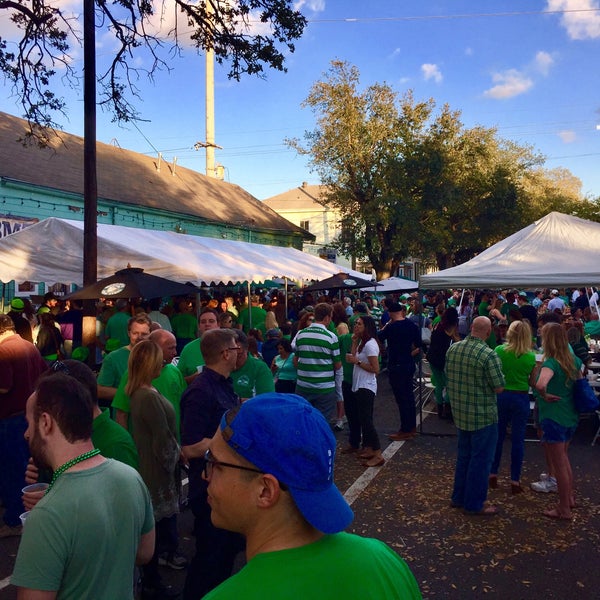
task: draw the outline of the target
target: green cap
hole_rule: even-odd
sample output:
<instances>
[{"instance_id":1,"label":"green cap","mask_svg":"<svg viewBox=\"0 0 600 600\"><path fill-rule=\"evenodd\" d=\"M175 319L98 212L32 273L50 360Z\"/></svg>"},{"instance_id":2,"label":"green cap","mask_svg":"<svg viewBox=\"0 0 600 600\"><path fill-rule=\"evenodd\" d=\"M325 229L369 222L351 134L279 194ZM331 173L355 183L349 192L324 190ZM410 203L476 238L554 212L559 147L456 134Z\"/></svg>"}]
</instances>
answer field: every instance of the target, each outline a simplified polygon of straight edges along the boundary
<instances>
[{"instance_id":1,"label":"green cap","mask_svg":"<svg viewBox=\"0 0 600 600\"><path fill-rule=\"evenodd\" d=\"M14 312L15 311L19 312L24 310L25 305L22 299L20 298L13 298L10 303L11 308Z\"/></svg>"}]
</instances>

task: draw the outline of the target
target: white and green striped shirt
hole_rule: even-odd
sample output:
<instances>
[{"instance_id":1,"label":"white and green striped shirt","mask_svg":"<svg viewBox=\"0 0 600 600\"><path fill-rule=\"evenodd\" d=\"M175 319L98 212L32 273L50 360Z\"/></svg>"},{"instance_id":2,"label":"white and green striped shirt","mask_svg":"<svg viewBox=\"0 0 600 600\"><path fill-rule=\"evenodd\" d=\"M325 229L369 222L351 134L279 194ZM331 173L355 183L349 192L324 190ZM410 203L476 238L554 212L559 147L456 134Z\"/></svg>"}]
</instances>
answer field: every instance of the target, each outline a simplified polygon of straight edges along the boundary
<instances>
[{"instance_id":1,"label":"white and green striped shirt","mask_svg":"<svg viewBox=\"0 0 600 600\"><path fill-rule=\"evenodd\" d=\"M292 345L298 359L297 376L297 387L306 393L317 394L325 394L335 390L335 371L334 364L341 361L337 335L330 331L322 323L314 323L310 326L300 331L295 337Z\"/></svg>"}]
</instances>

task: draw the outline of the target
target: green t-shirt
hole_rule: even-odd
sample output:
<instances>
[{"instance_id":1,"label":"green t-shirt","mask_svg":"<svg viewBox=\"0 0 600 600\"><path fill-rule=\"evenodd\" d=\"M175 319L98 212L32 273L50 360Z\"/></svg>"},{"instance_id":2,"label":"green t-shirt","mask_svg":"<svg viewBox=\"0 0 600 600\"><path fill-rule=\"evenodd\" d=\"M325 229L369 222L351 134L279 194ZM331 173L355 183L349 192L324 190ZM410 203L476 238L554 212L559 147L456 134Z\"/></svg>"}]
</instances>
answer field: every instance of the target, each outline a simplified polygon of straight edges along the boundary
<instances>
[{"instance_id":1,"label":"green t-shirt","mask_svg":"<svg viewBox=\"0 0 600 600\"><path fill-rule=\"evenodd\" d=\"M139 459L137 449L133 440L129 432L110 418L110 413L109 409L104 409L101 414L94 419L92 431L92 440L94 447L100 449L102 454L106 458L112 458L130 466L137 470L139 465Z\"/></svg>"},{"instance_id":2,"label":"green t-shirt","mask_svg":"<svg viewBox=\"0 0 600 600\"><path fill-rule=\"evenodd\" d=\"M559 396L560 400L556 402L548 402L538 397L539 422L545 419L550 419L565 427L576 427L579 421L579 415L574 405L572 398L572 392L573 380L567 380L566 375L556 360L552 358L548 358L542 363L542 368L546 367L552 370L554 373L547 386L546 393ZM581 368L581 361L576 357L574 357L576 366L578 370Z\"/></svg>"},{"instance_id":3,"label":"green t-shirt","mask_svg":"<svg viewBox=\"0 0 600 600\"><path fill-rule=\"evenodd\" d=\"M532 350L518 357L513 351L507 351L506 344L495 347L495 351L501 359L503 372L505 379L505 391L523 391L527 392L529 389L529 377L536 363L535 354Z\"/></svg>"},{"instance_id":4,"label":"green t-shirt","mask_svg":"<svg viewBox=\"0 0 600 600\"><path fill-rule=\"evenodd\" d=\"M259 306L252 306L250 310L246 307L239 312L238 322L242 327L244 332L247 334L250 328L256 328L262 331L263 335L266 333L265 323L267 312ZM250 322L250 315L251 317L251 325Z\"/></svg>"},{"instance_id":5,"label":"green t-shirt","mask_svg":"<svg viewBox=\"0 0 600 600\"><path fill-rule=\"evenodd\" d=\"M192 339L198 337L198 324L196 316L191 313L175 313L171 318L171 325L173 334L178 338L185 339Z\"/></svg>"},{"instance_id":6,"label":"green t-shirt","mask_svg":"<svg viewBox=\"0 0 600 600\"><path fill-rule=\"evenodd\" d=\"M272 372L263 360L257 359L249 355L243 366L238 370L231 373L235 393L241 398L245 399L253 397L255 395L274 391L274 381Z\"/></svg>"},{"instance_id":7,"label":"green t-shirt","mask_svg":"<svg viewBox=\"0 0 600 600\"><path fill-rule=\"evenodd\" d=\"M354 364L346 362L346 354L351 352L352 342L352 333L346 333L338 337L343 373L343 381L347 383L352 384Z\"/></svg>"},{"instance_id":8,"label":"green t-shirt","mask_svg":"<svg viewBox=\"0 0 600 600\"><path fill-rule=\"evenodd\" d=\"M104 359L97 380L98 385L109 387L117 388L123 375L127 371L130 352L129 348L123 347L108 354Z\"/></svg>"},{"instance_id":9,"label":"green t-shirt","mask_svg":"<svg viewBox=\"0 0 600 600\"><path fill-rule=\"evenodd\" d=\"M181 397L187 386L184 377L177 367L171 364L163 365L160 376L152 381L152 385L172 404L175 411L177 436L178 440L180 436L180 403ZM128 372L126 371L121 380L111 406L130 414L130 398L125 392L125 387L128 381ZM129 421L129 431L132 432L131 418Z\"/></svg>"},{"instance_id":10,"label":"green t-shirt","mask_svg":"<svg viewBox=\"0 0 600 600\"><path fill-rule=\"evenodd\" d=\"M489 302L483 301L479 304L478 308L478 312L479 316L488 316L489 314L488 308L489 304Z\"/></svg>"},{"instance_id":11,"label":"green t-shirt","mask_svg":"<svg viewBox=\"0 0 600 600\"><path fill-rule=\"evenodd\" d=\"M184 346L180 355L177 367L180 370L184 377L191 375L197 372L197 367L205 364L205 362L201 352L200 339L195 339Z\"/></svg>"},{"instance_id":12,"label":"green t-shirt","mask_svg":"<svg viewBox=\"0 0 600 600\"><path fill-rule=\"evenodd\" d=\"M416 581L405 561L383 542L346 533L340 533L333 535L327 535L315 542L301 547L259 554L252 558L243 569L206 595L203 600L262 600L266 598L281 600L293 600L309 598L313 600L333 600L353 598L364 600L416 600L422 598Z\"/></svg>"},{"instance_id":13,"label":"green t-shirt","mask_svg":"<svg viewBox=\"0 0 600 600\"><path fill-rule=\"evenodd\" d=\"M133 469L121 462L110 459L96 467L62 474L51 489L32 510L28 517L20 543L11 583L17 586L46 591L59 591L58 597L62 600L80 600L86 598L97 600L133 599L134 564L140 537L154 528L154 516L149 493L140 475Z\"/></svg>"},{"instance_id":14,"label":"green t-shirt","mask_svg":"<svg viewBox=\"0 0 600 600\"><path fill-rule=\"evenodd\" d=\"M106 339L119 339L121 346L127 346L130 342L128 331L128 323L131 315L121 311L119 311L110 317L107 322L104 333Z\"/></svg>"}]
</instances>

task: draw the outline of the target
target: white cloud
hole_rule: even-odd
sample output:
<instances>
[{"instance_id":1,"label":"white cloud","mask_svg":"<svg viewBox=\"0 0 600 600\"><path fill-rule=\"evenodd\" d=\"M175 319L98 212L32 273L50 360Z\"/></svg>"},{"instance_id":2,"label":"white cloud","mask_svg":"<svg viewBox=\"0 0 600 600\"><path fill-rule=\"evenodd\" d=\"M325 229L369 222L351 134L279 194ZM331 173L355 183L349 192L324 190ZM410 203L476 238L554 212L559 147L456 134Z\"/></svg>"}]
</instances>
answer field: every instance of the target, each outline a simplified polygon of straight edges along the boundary
<instances>
[{"instance_id":1,"label":"white cloud","mask_svg":"<svg viewBox=\"0 0 600 600\"><path fill-rule=\"evenodd\" d=\"M558 132L558 136L563 142L568 144L571 143L575 142L577 138L576 133L572 130L562 130Z\"/></svg>"},{"instance_id":2,"label":"white cloud","mask_svg":"<svg viewBox=\"0 0 600 600\"><path fill-rule=\"evenodd\" d=\"M397 47L390 53L389 58L392 59L396 58L396 57L401 55L401 48L399 47Z\"/></svg>"},{"instance_id":3,"label":"white cloud","mask_svg":"<svg viewBox=\"0 0 600 600\"><path fill-rule=\"evenodd\" d=\"M560 20L561 24L566 30L568 35L571 39L578 40L600 38L600 12L566 12L561 15ZM600 2L597 0L547 0L547 11L590 11L594 9L600 9Z\"/></svg>"},{"instance_id":4,"label":"white cloud","mask_svg":"<svg viewBox=\"0 0 600 600\"><path fill-rule=\"evenodd\" d=\"M544 76L548 75L550 69L553 65L555 61L553 57L548 53L544 51L539 51L536 55L534 61L535 66L538 71Z\"/></svg>"},{"instance_id":5,"label":"white cloud","mask_svg":"<svg viewBox=\"0 0 600 600\"><path fill-rule=\"evenodd\" d=\"M432 79L436 83L442 83L443 77L437 64L426 63L421 66L421 70L423 74L425 81L428 81Z\"/></svg>"},{"instance_id":6,"label":"white cloud","mask_svg":"<svg viewBox=\"0 0 600 600\"><path fill-rule=\"evenodd\" d=\"M484 96L495 99L507 99L527 92L533 85L533 81L523 73L515 69L511 69L500 73L493 74L492 80L496 85L484 92Z\"/></svg>"},{"instance_id":7,"label":"white cloud","mask_svg":"<svg viewBox=\"0 0 600 600\"><path fill-rule=\"evenodd\" d=\"M299 0L294 4L293 8L298 11L305 7L309 10L316 12L323 12L325 9L325 0Z\"/></svg>"}]
</instances>

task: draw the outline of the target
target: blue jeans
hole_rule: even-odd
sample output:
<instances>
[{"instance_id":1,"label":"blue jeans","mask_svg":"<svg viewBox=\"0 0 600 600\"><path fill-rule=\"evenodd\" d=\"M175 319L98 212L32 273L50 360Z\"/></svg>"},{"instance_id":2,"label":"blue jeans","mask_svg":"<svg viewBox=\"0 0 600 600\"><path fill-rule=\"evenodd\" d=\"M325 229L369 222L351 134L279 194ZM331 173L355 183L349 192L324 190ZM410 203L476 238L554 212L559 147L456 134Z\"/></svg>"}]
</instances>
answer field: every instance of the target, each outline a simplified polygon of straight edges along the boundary
<instances>
[{"instance_id":1,"label":"blue jeans","mask_svg":"<svg viewBox=\"0 0 600 600\"><path fill-rule=\"evenodd\" d=\"M392 368L388 368L389 378L390 383L399 411L401 427L400 425L400 431L409 433L416 430L416 409L413 385L413 373L402 373L394 372Z\"/></svg>"},{"instance_id":2,"label":"blue jeans","mask_svg":"<svg viewBox=\"0 0 600 600\"><path fill-rule=\"evenodd\" d=\"M511 423L511 480L516 482L520 481L521 471L524 455L524 443L526 426L530 411L529 394L511 391L505 391L497 395L498 415L498 438L494 458L491 469L491 474L497 475L500 465L507 425Z\"/></svg>"},{"instance_id":3,"label":"blue jeans","mask_svg":"<svg viewBox=\"0 0 600 600\"><path fill-rule=\"evenodd\" d=\"M299 391L298 387L296 387L296 394L306 399L311 405L322 413L328 423L332 420L335 414L337 403L337 394L334 389L330 392L318 394L307 392L305 390Z\"/></svg>"},{"instance_id":4,"label":"blue jeans","mask_svg":"<svg viewBox=\"0 0 600 600\"><path fill-rule=\"evenodd\" d=\"M8 526L13 527L20 525L19 515L25 511L21 499L22 489L25 485L25 471L29 457L29 450L28 445L24 438L24 434L27 428L27 423L24 415L19 415L0 420L0 494L5 508L4 521Z\"/></svg>"},{"instance_id":5,"label":"blue jeans","mask_svg":"<svg viewBox=\"0 0 600 600\"><path fill-rule=\"evenodd\" d=\"M497 440L498 432L498 424L494 423L478 430L470 431L458 429L458 444L452 500L453 505L462 507L468 511L477 512L483 509L483 505L487 498L488 480Z\"/></svg>"}]
</instances>

